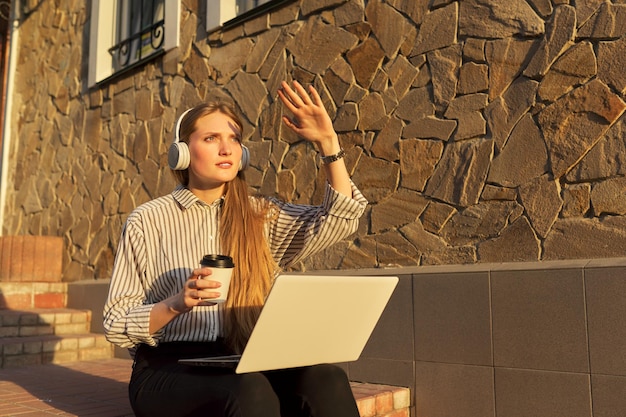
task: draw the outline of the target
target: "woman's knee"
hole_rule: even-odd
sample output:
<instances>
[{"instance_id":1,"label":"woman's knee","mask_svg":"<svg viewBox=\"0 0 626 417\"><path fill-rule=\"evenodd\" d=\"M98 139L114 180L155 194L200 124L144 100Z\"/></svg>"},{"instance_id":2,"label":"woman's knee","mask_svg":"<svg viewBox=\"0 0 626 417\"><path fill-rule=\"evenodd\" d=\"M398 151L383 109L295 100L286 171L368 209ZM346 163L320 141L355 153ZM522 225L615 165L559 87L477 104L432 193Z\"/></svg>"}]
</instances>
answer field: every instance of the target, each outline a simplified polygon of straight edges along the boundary
<instances>
[{"instance_id":1,"label":"woman's knee","mask_svg":"<svg viewBox=\"0 0 626 417\"><path fill-rule=\"evenodd\" d=\"M238 379L237 389L232 393L233 397L232 407L239 409L242 417L253 417L280 416L280 403L278 398L267 378L260 373L239 374Z\"/></svg>"},{"instance_id":2,"label":"woman's knee","mask_svg":"<svg viewBox=\"0 0 626 417\"><path fill-rule=\"evenodd\" d=\"M321 364L303 368L300 381L302 385L310 383L317 385L321 384L335 386L337 385L345 387L350 385L349 384L347 376L343 369L338 366L330 364Z\"/></svg>"}]
</instances>

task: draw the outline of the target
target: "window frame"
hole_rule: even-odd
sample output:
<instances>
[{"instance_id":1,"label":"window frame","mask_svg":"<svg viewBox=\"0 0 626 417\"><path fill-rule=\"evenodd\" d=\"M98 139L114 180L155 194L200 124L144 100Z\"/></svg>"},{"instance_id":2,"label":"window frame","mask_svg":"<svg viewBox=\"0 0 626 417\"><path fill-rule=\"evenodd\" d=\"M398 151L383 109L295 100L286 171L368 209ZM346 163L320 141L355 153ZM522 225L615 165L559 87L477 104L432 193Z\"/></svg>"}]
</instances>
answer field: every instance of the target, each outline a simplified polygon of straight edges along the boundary
<instances>
[{"instance_id":1,"label":"window frame","mask_svg":"<svg viewBox=\"0 0 626 417\"><path fill-rule=\"evenodd\" d=\"M116 44L117 23L117 0L92 0L89 49L88 86L90 88L106 82L133 68L142 65L166 52L179 46L180 36L180 16L181 6L179 0L164 0L164 41L161 52L156 52L145 59L116 71L113 63L114 57L109 53L109 49Z\"/></svg>"},{"instance_id":2,"label":"window frame","mask_svg":"<svg viewBox=\"0 0 626 417\"><path fill-rule=\"evenodd\" d=\"M273 0L253 8L239 15L236 14L236 0L207 0L207 5L206 24L207 32L211 32L222 29L227 29L266 13L285 4L294 2L296 0Z\"/></svg>"}]
</instances>

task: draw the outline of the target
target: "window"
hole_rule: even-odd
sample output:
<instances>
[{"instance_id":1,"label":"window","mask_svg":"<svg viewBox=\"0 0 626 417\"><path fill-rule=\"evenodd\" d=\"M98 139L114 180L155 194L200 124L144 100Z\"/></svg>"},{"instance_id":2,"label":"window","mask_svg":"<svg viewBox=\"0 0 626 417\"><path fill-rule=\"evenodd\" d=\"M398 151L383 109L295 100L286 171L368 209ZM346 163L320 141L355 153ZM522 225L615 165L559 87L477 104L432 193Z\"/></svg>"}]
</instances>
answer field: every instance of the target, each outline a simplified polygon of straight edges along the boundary
<instances>
[{"instance_id":1,"label":"window","mask_svg":"<svg viewBox=\"0 0 626 417\"><path fill-rule=\"evenodd\" d=\"M116 72L140 62L162 50L164 38L164 0L118 0L116 22L118 23L117 28L116 44L108 50L113 58L113 67Z\"/></svg>"},{"instance_id":2,"label":"window","mask_svg":"<svg viewBox=\"0 0 626 417\"><path fill-rule=\"evenodd\" d=\"M240 15L252 9L261 5L269 2L271 0L236 0L236 11L237 15Z\"/></svg>"},{"instance_id":3,"label":"window","mask_svg":"<svg viewBox=\"0 0 626 417\"><path fill-rule=\"evenodd\" d=\"M88 82L90 87L108 79L112 76L142 63L151 58L178 46L179 38L179 32L180 0L92 0L92 20L90 30L90 48Z\"/></svg>"},{"instance_id":4,"label":"window","mask_svg":"<svg viewBox=\"0 0 626 417\"><path fill-rule=\"evenodd\" d=\"M290 2L295 0L207 0L207 30L212 31L221 27L237 24L242 21L266 12L273 8L285 3Z\"/></svg>"}]
</instances>

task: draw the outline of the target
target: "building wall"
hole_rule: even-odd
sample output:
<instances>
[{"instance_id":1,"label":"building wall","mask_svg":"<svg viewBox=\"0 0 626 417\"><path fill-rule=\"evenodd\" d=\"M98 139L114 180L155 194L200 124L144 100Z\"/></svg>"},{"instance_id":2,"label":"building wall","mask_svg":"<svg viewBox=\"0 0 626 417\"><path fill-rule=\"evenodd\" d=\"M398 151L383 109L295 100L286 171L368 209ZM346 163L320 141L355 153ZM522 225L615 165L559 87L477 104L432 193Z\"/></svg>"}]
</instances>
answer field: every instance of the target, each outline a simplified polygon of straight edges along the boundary
<instances>
[{"instance_id":1,"label":"building wall","mask_svg":"<svg viewBox=\"0 0 626 417\"><path fill-rule=\"evenodd\" d=\"M281 125L276 90L283 79L315 85L321 92L347 154L347 164L355 181L371 203L356 235L305 262L299 269L345 269L620 257L626 255L625 128L626 5L623 1L501 0L299 0L228 29L206 34L204 1L182 1L181 44L179 49L97 88L86 87L90 1L40 1L20 23L20 44L11 118L13 132L3 235L56 235L65 238L64 277L68 281L109 276L123 221L135 206L171 190L175 184L166 167L166 154L176 117L193 104L218 97L236 101L245 121L245 141L252 153L252 167L246 176L253 189L300 203L320 202L323 181L313 147L296 138Z\"/></svg>"}]
</instances>

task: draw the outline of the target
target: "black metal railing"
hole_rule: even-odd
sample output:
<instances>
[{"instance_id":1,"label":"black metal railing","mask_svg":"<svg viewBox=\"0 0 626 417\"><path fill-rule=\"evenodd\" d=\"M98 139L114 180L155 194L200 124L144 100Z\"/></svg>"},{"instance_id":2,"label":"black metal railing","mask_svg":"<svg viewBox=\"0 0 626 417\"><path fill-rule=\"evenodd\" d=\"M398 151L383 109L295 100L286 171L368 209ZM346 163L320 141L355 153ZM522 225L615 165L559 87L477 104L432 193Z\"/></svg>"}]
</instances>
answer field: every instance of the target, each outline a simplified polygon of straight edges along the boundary
<instances>
[{"instance_id":1,"label":"black metal railing","mask_svg":"<svg viewBox=\"0 0 626 417\"><path fill-rule=\"evenodd\" d=\"M151 56L162 49L165 37L164 24L164 19L157 22L140 32L134 34L128 38L120 42L109 49L109 53L112 55L114 62L114 68L116 71L140 62Z\"/></svg>"}]
</instances>

